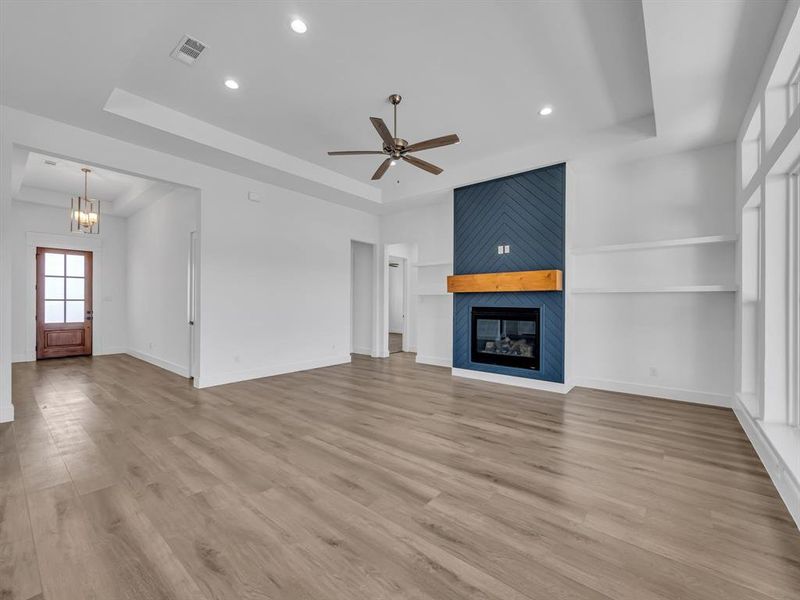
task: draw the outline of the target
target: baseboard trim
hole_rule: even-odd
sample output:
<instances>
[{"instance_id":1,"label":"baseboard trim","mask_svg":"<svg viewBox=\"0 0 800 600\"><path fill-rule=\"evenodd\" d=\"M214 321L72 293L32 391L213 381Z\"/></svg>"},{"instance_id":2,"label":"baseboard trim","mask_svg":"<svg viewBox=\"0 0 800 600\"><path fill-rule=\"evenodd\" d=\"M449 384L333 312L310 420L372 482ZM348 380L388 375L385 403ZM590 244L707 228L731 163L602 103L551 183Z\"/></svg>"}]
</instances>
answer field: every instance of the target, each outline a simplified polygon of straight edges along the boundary
<instances>
[{"instance_id":1,"label":"baseboard trim","mask_svg":"<svg viewBox=\"0 0 800 600\"><path fill-rule=\"evenodd\" d=\"M5 406L0 406L0 423L10 422L14 421L14 408L13 403Z\"/></svg>"},{"instance_id":2,"label":"baseboard trim","mask_svg":"<svg viewBox=\"0 0 800 600\"><path fill-rule=\"evenodd\" d=\"M725 394L659 386L612 380L589 378L578 378L573 382L577 386L622 393L639 395L708 405L713 406L731 408L731 397Z\"/></svg>"},{"instance_id":3,"label":"baseboard trim","mask_svg":"<svg viewBox=\"0 0 800 600\"><path fill-rule=\"evenodd\" d=\"M144 361L176 374L188 378L190 375L189 368L154 356L150 354L132 349L127 349L125 353L136 358Z\"/></svg>"},{"instance_id":4,"label":"baseboard trim","mask_svg":"<svg viewBox=\"0 0 800 600\"><path fill-rule=\"evenodd\" d=\"M508 385L564 394L568 393L574 386L571 384L560 383L505 375L457 368L452 368L452 376L458 377Z\"/></svg>"},{"instance_id":5,"label":"baseboard trim","mask_svg":"<svg viewBox=\"0 0 800 600\"><path fill-rule=\"evenodd\" d=\"M105 348L98 352L93 352L93 355L97 356L101 356L117 354L124 354L129 353L129 349L124 347L113 347L109 348Z\"/></svg>"},{"instance_id":6,"label":"baseboard trim","mask_svg":"<svg viewBox=\"0 0 800 600\"><path fill-rule=\"evenodd\" d=\"M201 376L195 379L197 388L205 388L232 383L307 370L350 363L352 358L348 355L339 355L317 359L272 365L256 369L223 373L209 376Z\"/></svg>"},{"instance_id":7,"label":"baseboard trim","mask_svg":"<svg viewBox=\"0 0 800 600\"><path fill-rule=\"evenodd\" d=\"M777 451L757 420L752 417L746 407L738 397L733 401L733 409L742 427L750 441L797 526L800 530L800 483L793 475L789 466L781 455Z\"/></svg>"},{"instance_id":8,"label":"baseboard trim","mask_svg":"<svg viewBox=\"0 0 800 600\"><path fill-rule=\"evenodd\" d=\"M92 353L92 356L102 356L116 354L133 354L127 347L113 347L111 348L99 350L95 348ZM31 362L35 362L37 359L35 353L30 354L26 353L20 353L12 356L12 363ZM156 363L148 359L137 357L148 362ZM158 366L163 366L159 364Z\"/></svg>"},{"instance_id":9,"label":"baseboard trim","mask_svg":"<svg viewBox=\"0 0 800 600\"><path fill-rule=\"evenodd\" d=\"M452 359L449 357L438 357L434 356L424 355L417 354L416 359L416 363L424 364L428 365L444 367L452 367Z\"/></svg>"},{"instance_id":10,"label":"baseboard trim","mask_svg":"<svg viewBox=\"0 0 800 600\"><path fill-rule=\"evenodd\" d=\"M372 352L371 348L358 346L353 348L351 353L356 354L371 356Z\"/></svg>"}]
</instances>

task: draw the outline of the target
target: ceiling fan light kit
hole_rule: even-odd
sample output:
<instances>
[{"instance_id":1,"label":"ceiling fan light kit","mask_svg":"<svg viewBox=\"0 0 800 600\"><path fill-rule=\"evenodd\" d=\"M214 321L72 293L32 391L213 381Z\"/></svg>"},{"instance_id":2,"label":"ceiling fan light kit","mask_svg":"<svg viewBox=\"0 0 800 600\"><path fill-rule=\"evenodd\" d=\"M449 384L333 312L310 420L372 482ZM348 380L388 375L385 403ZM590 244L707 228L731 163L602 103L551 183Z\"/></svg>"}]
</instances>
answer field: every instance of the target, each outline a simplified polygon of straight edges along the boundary
<instances>
[{"instance_id":1,"label":"ceiling fan light kit","mask_svg":"<svg viewBox=\"0 0 800 600\"><path fill-rule=\"evenodd\" d=\"M409 154L411 153L458 143L460 140L456 133L411 144L404 139L397 136L397 108L403 98L398 94L393 94L388 97L388 101L393 105L394 117L394 129L391 133L382 118L374 117L369 117L383 143L382 150L378 151L338 151L328 152L330 156L351 155L383 155L387 156L372 176L372 180L380 180L390 166L395 165L398 160L403 160L419 168L435 175L442 173L444 169Z\"/></svg>"}]
</instances>

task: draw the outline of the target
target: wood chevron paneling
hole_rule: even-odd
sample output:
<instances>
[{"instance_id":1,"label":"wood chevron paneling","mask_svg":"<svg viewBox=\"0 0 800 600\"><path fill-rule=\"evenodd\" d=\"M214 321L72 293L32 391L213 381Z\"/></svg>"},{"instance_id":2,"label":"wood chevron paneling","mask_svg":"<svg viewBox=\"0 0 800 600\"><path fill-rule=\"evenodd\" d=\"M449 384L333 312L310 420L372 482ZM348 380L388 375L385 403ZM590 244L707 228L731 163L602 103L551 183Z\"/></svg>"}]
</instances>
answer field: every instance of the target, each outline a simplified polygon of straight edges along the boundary
<instances>
[{"instance_id":1,"label":"wood chevron paneling","mask_svg":"<svg viewBox=\"0 0 800 600\"><path fill-rule=\"evenodd\" d=\"M565 165L560 164L456 189L454 204L454 275L462 275L524 271L565 270L564 232L565 228ZM562 291L543 292L459 293L453 298L453 367L558 382L564 381L564 296ZM470 355L470 314L472 306L539 307L542 312L542 358L539 371L472 362ZM498 254L496 246L510 244L510 254Z\"/></svg>"}]
</instances>

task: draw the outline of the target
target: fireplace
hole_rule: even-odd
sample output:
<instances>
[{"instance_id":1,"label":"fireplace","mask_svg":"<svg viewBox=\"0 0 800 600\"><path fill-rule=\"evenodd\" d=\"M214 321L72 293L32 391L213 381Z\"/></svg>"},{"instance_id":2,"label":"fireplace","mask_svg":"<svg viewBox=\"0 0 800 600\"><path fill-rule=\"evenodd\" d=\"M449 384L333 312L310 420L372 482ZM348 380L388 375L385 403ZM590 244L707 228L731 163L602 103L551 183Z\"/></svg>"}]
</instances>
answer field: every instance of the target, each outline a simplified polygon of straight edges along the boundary
<instances>
[{"instance_id":1,"label":"fireplace","mask_svg":"<svg viewBox=\"0 0 800 600\"><path fill-rule=\"evenodd\" d=\"M540 370L540 308L518 308L472 307L471 316L471 362L494 364L527 369Z\"/></svg>"}]
</instances>

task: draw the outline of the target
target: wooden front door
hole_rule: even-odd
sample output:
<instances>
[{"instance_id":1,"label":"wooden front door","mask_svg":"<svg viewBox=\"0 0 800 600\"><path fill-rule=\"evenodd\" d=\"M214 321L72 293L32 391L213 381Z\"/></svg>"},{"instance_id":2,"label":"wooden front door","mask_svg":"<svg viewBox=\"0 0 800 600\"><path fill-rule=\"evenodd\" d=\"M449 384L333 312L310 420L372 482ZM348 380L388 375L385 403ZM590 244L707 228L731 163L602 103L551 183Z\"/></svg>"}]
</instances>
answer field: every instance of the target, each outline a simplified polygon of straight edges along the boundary
<instances>
[{"instance_id":1,"label":"wooden front door","mask_svg":"<svg viewBox=\"0 0 800 600\"><path fill-rule=\"evenodd\" d=\"M36 354L38 359L85 355L92 355L92 252L47 248L37 248L36 320L37 334Z\"/></svg>"}]
</instances>

